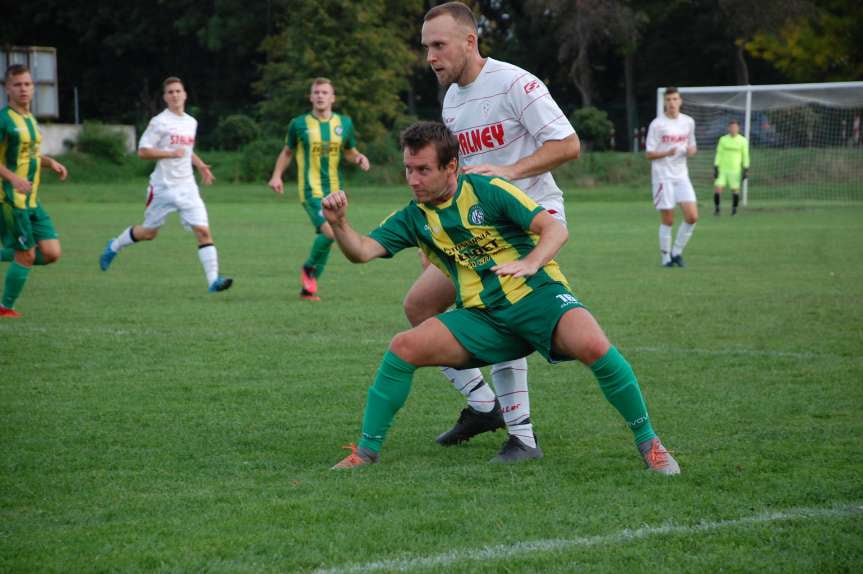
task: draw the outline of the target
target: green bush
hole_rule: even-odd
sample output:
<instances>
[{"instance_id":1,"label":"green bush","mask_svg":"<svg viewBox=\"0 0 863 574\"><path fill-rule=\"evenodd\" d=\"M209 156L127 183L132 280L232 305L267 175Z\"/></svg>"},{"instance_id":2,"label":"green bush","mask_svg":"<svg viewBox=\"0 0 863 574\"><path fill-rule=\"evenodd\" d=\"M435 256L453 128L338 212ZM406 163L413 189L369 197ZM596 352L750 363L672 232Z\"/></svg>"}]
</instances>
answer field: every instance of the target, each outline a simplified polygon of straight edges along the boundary
<instances>
[{"instance_id":1,"label":"green bush","mask_svg":"<svg viewBox=\"0 0 863 574\"><path fill-rule=\"evenodd\" d=\"M284 147L283 139L270 137L257 139L245 145L241 151L241 158L239 164L240 172L237 179L241 181L252 182L265 182L269 180L278 155ZM295 173L295 161L292 160L290 169L285 172L283 179L288 182L291 173Z\"/></svg>"},{"instance_id":2,"label":"green bush","mask_svg":"<svg viewBox=\"0 0 863 574\"><path fill-rule=\"evenodd\" d=\"M579 136L582 141L587 143L586 147L595 150L609 150L611 134L613 130L613 123L609 120L606 112L593 107L585 107L576 111L571 115L570 120Z\"/></svg>"},{"instance_id":3,"label":"green bush","mask_svg":"<svg viewBox=\"0 0 863 574\"><path fill-rule=\"evenodd\" d=\"M221 119L216 130L216 140L220 148L226 150L238 150L257 139L260 134L260 129L256 122L248 116L241 114L233 114Z\"/></svg>"},{"instance_id":4,"label":"green bush","mask_svg":"<svg viewBox=\"0 0 863 574\"><path fill-rule=\"evenodd\" d=\"M119 165L124 163L128 156L125 144L125 137L122 133L112 129L98 122L89 121L84 123L76 145L77 150L82 153L105 159Z\"/></svg>"}]
</instances>

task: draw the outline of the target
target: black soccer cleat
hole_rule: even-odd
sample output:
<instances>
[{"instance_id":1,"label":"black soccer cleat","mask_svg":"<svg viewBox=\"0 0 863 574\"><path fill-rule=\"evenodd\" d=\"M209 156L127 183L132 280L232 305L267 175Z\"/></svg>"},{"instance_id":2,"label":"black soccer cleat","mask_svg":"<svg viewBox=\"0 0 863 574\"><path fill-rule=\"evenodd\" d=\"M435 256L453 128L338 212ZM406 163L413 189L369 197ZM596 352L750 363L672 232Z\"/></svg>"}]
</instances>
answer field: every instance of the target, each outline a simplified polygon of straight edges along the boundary
<instances>
[{"instance_id":1,"label":"black soccer cleat","mask_svg":"<svg viewBox=\"0 0 863 574\"><path fill-rule=\"evenodd\" d=\"M537 442L536 447L530 447L524 444L516 435L510 434L498 454L488 461L492 463L512 463L519 462L524 460L539 459L543 457L543 453ZM536 436L534 433L534 439L536 442Z\"/></svg>"},{"instance_id":2,"label":"black soccer cleat","mask_svg":"<svg viewBox=\"0 0 863 574\"><path fill-rule=\"evenodd\" d=\"M681 254L677 254L679 255L673 255L670 262L672 265L677 266L682 268L687 266L686 265Z\"/></svg>"},{"instance_id":3,"label":"black soccer cleat","mask_svg":"<svg viewBox=\"0 0 863 574\"><path fill-rule=\"evenodd\" d=\"M506 428L499 402L496 399L494 408L489 413L483 413L475 410L469 406L462 410L455 425L449 430L437 437L436 442L443 446L450 446L469 441L473 437L485 432L493 432L501 428Z\"/></svg>"}]
</instances>

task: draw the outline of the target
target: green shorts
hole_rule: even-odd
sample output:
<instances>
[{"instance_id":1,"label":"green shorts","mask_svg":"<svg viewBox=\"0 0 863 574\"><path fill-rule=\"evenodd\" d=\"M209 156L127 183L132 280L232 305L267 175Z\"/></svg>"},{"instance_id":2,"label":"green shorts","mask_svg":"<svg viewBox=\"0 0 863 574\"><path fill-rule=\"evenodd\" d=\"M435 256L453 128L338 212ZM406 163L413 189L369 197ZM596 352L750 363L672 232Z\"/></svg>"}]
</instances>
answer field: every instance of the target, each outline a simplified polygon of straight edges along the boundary
<instances>
[{"instance_id":1,"label":"green shorts","mask_svg":"<svg viewBox=\"0 0 863 574\"><path fill-rule=\"evenodd\" d=\"M741 187L742 175L742 171L732 172L725 172L720 169L718 176L714 182L714 187L722 188L728 187L733 190L739 190Z\"/></svg>"},{"instance_id":2,"label":"green shorts","mask_svg":"<svg viewBox=\"0 0 863 574\"><path fill-rule=\"evenodd\" d=\"M17 209L6 203L1 203L0 207L2 214L0 218L0 239L5 247L10 247L20 251L26 251L35 247L39 241L57 239L58 235L50 217L38 202L36 208Z\"/></svg>"},{"instance_id":3,"label":"green shorts","mask_svg":"<svg viewBox=\"0 0 863 574\"><path fill-rule=\"evenodd\" d=\"M302 202L303 207L310 219L317 233L321 233L321 227L326 221L322 213L322 198L309 198Z\"/></svg>"},{"instance_id":4,"label":"green shorts","mask_svg":"<svg viewBox=\"0 0 863 574\"><path fill-rule=\"evenodd\" d=\"M460 308L436 315L465 349L471 354L471 366L479 366L517 359L538 351L551 363L573 359L556 355L552 350L552 336L561 317L569 310L584 307L565 285L558 283L550 283L540 287L513 305L500 309L493 310L472 308Z\"/></svg>"}]
</instances>

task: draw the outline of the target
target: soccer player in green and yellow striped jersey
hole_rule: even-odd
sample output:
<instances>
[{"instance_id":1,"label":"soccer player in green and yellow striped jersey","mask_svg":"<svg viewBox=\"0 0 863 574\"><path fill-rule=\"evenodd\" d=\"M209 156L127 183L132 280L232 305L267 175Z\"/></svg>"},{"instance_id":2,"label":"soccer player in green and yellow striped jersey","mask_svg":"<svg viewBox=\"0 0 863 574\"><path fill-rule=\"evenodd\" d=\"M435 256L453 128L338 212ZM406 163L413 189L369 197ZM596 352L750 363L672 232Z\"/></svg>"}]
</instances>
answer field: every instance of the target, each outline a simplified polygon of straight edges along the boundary
<instances>
[{"instance_id":1,"label":"soccer player in green and yellow striped jersey","mask_svg":"<svg viewBox=\"0 0 863 574\"><path fill-rule=\"evenodd\" d=\"M319 300L317 293L317 279L323 274L333 241L332 231L321 213L321 200L331 193L343 189L344 180L341 168L341 155L365 171L370 167L368 159L357 150L352 121L348 116L334 113L335 92L331 81L325 78L317 78L312 83L310 97L312 108L310 112L296 117L290 122L285 145L276 162L269 185L277 193L284 194L282 175L290 164L292 157L296 156L297 165L299 198L317 233L310 254L301 269L301 297L308 300Z\"/></svg>"},{"instance_id":2,"label":"soccer player in green and yellow striped jersey","mask_svg":"<svg viewBox=\"0 0 863 574\"><path fill-rule=\"evenodd\" d=\"M42 138L36 119L29 110L35 89L29 68L21 65L13 65L6 70L4 84L9 104L0 111L0 178L2 185L0 196L0 238L4 247L0 251L0 260L11 262L5 276L2 299L0 303L0 317L20 317L19 313L13 308L26 282L33 265L49 264L58 260L61 252L59 240L51 219L41 206L38 196L42 166L47 167L59 174L61 180L66 179L67 169L54 159L41 154L40 147Z\"/></svg>"},{"instance_id":3,"label":"soccer player in green and yellow striped jersey","mask_svg":"<svg viewBox=\"0 0 863 574\"><path fill-rule=\"evenodd\" d=\"M739 133L739 123L733 119L728 123L728 134L724 135L718 140L714 163L714 195L715 215L720 215L720 194L726 186L732 190L732 215L736 215L740 198L741 182L747 178L750 164L749 155L749 145L747 139Z\"/></svg>"},{"instance_id":4,"label":"soccer player in green and yellow striped jersey","mask_svg":"<svg viewBox=\"0 0 863 574\"><path fill-rule=\"evenodd\" d=\"M402 133L406 177L415 199L406 207L394 213L366 237L359 234L347 222L347 198L343 192L334 192L322 201L324 215L333 230L335 240L348 259L356 264L392 255L408 247L420 247L456 285L456 307L394 337L369 390L359 445L333 468L351 468L378 461L382 444L394 417L407 398L415 369L425 366L448 366L459 368L488 365L540 352L549 362L580 360L591 368L606 398L614 405L632 430L638 449L649 469L665 474L679 474L679 466L662 445L652 427L638 383L629 364L610 343L596 321L572 293L554 257L569 236L566 228L515 186L496 176L458 175L458 139L440 122L417 122ZM538 447L530 450L530 456L513 456L513 450L529 452L517 434L511 432L504 449L491 462L510 462L543 456Z\"/></svg>"}]
</instances>

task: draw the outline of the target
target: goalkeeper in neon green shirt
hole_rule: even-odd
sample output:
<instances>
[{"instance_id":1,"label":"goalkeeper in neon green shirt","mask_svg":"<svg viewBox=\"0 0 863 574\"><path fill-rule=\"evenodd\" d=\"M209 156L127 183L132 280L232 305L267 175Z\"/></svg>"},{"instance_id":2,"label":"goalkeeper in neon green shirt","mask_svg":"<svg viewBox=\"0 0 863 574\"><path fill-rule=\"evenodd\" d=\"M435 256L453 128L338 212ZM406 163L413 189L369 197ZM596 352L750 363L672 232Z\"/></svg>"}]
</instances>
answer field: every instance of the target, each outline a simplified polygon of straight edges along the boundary
<instances>
[{"instance_id":1,"label":"goalkeeper in neon green shirt","mask_svg":"<svg viewBox=\"0 0 863 574\"><path fill-rule=\"evenodd\" d=\"M739 134L739 123L733 119L728 123L728 133L720 138L717 145L714 166L714 202L715 208L714 215L720 215L720 194L726 186L732 190L732 215L736 214L739 203L741 183L747 178L750 163L749 156L749 144L745 137Z\"/></svg>"}]
</instances>

